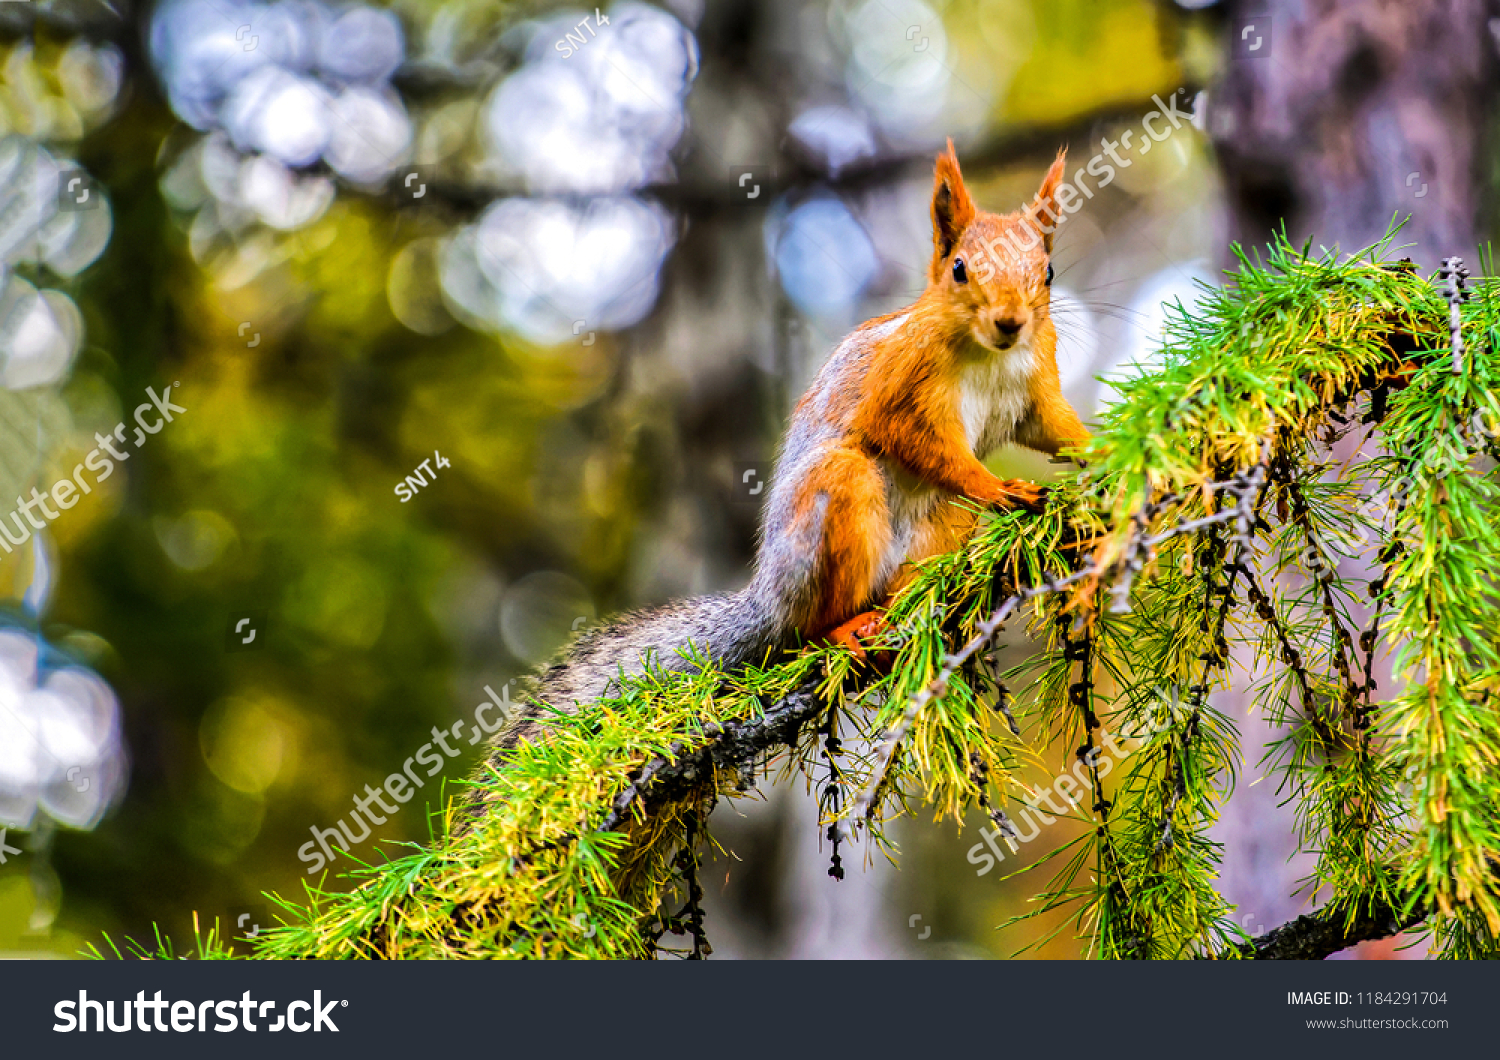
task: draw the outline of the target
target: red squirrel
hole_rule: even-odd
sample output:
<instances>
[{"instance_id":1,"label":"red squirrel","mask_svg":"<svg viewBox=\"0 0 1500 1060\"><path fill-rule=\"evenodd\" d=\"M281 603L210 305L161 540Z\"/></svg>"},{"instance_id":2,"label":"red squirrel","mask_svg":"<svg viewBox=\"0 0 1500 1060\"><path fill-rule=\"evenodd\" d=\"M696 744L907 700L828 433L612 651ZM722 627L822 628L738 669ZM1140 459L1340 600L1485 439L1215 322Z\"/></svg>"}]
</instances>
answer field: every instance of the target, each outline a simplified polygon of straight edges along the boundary
<instances>
[{"instance_id":1,"label":"red squirrel","mask_svg":"<svg viewBox=\"0 0 1500 1060\"><path fill-rule=\"evenodd\" d=\"M629 613L581 636L558 663L540 675L532 695L565 712L605 695L621 673L638 673L649 658L667 669L693 665L679 654L690 644L725 668L761 660L773 649L823 637L860 651L860 640L879 628L877 606L910 579L914 563L957 547L975 527L976 511L951 502L962 497L993 508L1038 507L1043 492L1031 482L999 479L980 458L1010 441L1053 455L1086 444L1090 435L1061 392L1056 361L1056 333L1050 315L1051 253L1066 152L1058 153L1032 205L1002 216L977 209L965 187L951 140L936 161L932 201L933 251L926 289L914 304L862 324L836 347L794 410L770 483L754 575L745 589ZM525 707L497 741L503 750L540 733L543 708Z\"/></svg>"}]
</instances>

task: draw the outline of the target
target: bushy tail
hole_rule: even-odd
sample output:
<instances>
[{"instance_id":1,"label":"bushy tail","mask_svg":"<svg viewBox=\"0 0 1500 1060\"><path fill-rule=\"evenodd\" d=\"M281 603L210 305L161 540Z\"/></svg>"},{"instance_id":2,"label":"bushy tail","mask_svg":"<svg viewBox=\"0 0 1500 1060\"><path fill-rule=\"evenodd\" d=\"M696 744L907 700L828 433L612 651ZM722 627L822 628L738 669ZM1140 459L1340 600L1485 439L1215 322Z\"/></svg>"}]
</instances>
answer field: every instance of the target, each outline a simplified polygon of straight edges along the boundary
<instances>
[{"instance_id":1,"label":"bushy tail","mask_svg":"<svg viewBox=\"0 0 1500 1060\"><path fill-rule=\"evenodd\" d=\"M540 674L529 693L554 709L570 712L613 691L622 670L628 676L642 672L648 659L664 669L678 669L691 665L679 654L691 644L726 668L761 659L766 652L782 645L786 635L779 619L760 603L749 587L739 592L700 597L620 615L607 624L582 634L564 653L561 660ZM511 722L497 737L489 757L493 765L518 743L533 739L541 733L551 711L530 701L513 715Z\"/></svg>"}]
</instances>

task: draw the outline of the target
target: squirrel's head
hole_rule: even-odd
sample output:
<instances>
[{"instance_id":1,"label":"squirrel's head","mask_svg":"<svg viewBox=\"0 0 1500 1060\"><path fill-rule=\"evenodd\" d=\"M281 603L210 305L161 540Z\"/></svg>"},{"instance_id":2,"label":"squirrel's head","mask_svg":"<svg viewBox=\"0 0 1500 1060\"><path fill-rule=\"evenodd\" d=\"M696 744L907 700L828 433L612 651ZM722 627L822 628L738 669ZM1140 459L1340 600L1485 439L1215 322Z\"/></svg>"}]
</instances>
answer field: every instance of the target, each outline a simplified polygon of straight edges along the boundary
<instances>
[{"instance_id":1,"label":"squirrel's head","mask_svg":"<svg viewBox=\"0 0 1500 1060\"><path fill-rule=\"evenodd\" d=\"M985 347L1001 352L1027 340L1048 317L1052 274L1050 256L1059 213L1056 198L1064 176L1066 149L1061 150L1047 173L1032 204L1014 213L999 215L977 209L966 189L950 139L945 153L937 156L931 212L934 229L934 254L929 274L929 292L940 291L940 303L953 308L958 326L968 325L974 339Z\"/></svg>"}]
</instances>

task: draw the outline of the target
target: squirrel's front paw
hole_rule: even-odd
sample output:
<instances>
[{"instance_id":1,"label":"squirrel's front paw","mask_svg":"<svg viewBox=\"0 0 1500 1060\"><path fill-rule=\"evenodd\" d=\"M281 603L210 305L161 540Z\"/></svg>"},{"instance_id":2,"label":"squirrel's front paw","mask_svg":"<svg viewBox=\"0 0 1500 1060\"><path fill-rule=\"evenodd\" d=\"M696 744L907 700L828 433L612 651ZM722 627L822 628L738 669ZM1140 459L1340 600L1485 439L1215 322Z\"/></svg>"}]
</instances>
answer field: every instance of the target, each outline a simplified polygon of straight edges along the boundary
<instances>
[{"instance_id":1,"label":"squirrel's front paw","mask_svg":"<svg viewBox=\"0 0 1500 1060\"><path fill-rule=\"evenodd\" d=\"M1047 489L1023 480L1009 480L1004 483L1004 494L993 504L996 509L1003 511L1021 508L1034 512L1042 511L1046 507Z\"/></svg>"}]
</instances>

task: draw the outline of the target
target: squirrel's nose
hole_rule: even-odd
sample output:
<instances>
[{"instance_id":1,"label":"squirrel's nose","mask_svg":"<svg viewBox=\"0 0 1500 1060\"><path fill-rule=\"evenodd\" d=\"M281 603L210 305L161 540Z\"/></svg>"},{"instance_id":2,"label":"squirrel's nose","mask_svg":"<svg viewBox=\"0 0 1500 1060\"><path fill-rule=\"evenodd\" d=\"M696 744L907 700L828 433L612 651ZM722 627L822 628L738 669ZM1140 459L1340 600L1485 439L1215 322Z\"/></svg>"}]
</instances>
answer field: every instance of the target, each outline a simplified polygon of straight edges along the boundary
<instances>
[{"instance_id":1,"label":"squirrel's nose","mask_svg":"<svg viewBox=\"0 0 1500 1060\"><path fill-rule=\"evenodd\" d=\"M1004 341L1014 341L1026 324L1026 319L1019 311L1005 311L996 314L994 318L994 325L1000 339Z\"/></svg>"}]
</instances>

